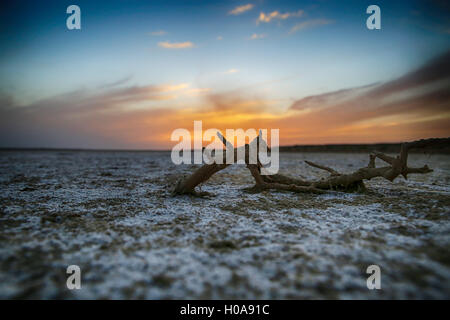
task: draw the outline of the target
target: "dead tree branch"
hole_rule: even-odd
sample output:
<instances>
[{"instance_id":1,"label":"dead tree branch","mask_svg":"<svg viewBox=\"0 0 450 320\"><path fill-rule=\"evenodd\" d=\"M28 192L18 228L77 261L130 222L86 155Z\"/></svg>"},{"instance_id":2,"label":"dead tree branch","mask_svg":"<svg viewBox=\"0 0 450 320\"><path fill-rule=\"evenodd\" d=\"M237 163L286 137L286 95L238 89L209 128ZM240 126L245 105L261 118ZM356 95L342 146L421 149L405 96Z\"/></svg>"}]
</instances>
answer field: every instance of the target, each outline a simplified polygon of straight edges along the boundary
<instances>
[{"instance_id":1,"label":"dead tree branch","mask_svg":"<svg viewBox=\"0 0 450 320\"><path fill-rule=\"evenodd\" d=\"M306 163L311 166L324 170L330 172L331 175L339 175L339 173L333 169L328 167L317 164L310 161L305 160L305 164Z\"/></svg>"},{"instance_id":2,"label":"dead tree branch","mask_svg":"<svg viewBox=\"0 0 450 320\"><path fill-rule=\"evenodd\" d=\"M281 174L267 175L261 175L261 170L262 166L258 157L256 165L249 162L250 157L249 152L251 145L247 144L242 148L245 148L245 162L249 170L255 181L255 185L251 190L257 192L265 190L279 190L300 193L312 193L319 194L331 191L358 192L367 190L363 181L379 177L385 178L391 182L400 175L407 179L408 174L424 174L434 171L426 165L420 168L412 167L408 167L407 163L408 153L411 149L418 148L425 148L431 146L443 145L447 146L450 142L450 138L434 138L415 141L401 144L399 155L396 157L389 156L379 152L375 152L369 155L369 162L367 166L348 174L342 174L331 168L309 161L304 161L311 166L329 172L330 176L324 179L316 181L308 181L287 176ZM226 162L227 154L233 153L236 163L238 153L236 148L219 133L218 135L225 147L222 163L205 164L188 177L180 180L174 189L173 194L196 194L195 189L196 186L206 181L215 173L229 166L231 164ZM265 142L260 135L249 144L256 143L258 150L261 144ZM375 163L376 157L389 165L382 167L376 167Z\"/></svg>"}]
</instances>

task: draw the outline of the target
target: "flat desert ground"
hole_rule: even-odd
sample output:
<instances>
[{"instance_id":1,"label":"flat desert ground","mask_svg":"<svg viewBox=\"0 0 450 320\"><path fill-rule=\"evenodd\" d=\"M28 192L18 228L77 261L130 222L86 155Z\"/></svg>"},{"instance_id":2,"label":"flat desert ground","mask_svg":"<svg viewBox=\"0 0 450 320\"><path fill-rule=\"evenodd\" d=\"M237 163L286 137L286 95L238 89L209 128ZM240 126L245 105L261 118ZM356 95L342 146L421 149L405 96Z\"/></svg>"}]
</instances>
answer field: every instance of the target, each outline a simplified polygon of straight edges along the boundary
<instances>
[{"instance_id":1,"label":"flat desert ground","mask_svg":"<svg viewBox=\"0 0 450 320\"><path fill-rule=\"evenodd\" d=\"M450 155L410 154L409 164L413 166L429 165L435 171L426 175L411 175L407 181L400 177L392 183L379 178L366 182L368 193L330 193L319 195L267 191L256 194L244 192L243 188L252 186L253 180L245 166L233 165L217 174L200 188L215 195L204 198L185 196L171 197L170 192L179 177L192 171L196 165L173 165L168 152L26 151L0 151L0 298L89 299L103 298L190 299L365 299L450 298ZM307 166L303 160L311 160L347 173L367 165L369 155L361 153L280 153L280 173L311 179L326 177L326 172ZM69 290L66 286L66 267L77 264L81 269L81 290ZM368 290L366 268L374 264L381 268L381 290Z\"/></svg>"}]
</instances>

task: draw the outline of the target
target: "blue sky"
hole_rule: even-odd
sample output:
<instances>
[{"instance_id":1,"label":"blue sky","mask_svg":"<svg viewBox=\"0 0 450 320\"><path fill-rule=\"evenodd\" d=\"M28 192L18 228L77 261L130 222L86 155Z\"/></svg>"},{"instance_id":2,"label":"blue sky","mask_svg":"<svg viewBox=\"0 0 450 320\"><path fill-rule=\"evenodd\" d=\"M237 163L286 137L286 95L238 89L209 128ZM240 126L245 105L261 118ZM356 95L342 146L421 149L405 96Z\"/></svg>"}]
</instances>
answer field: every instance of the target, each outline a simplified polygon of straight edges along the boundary
<instances>
[{"instance_id":1,"label":"blue sky","mask_svg":"<svg viewBox=\"0 0 450 320\"><path fill-rule=\"evenodd\" d=\"M246 98L268 101L273 114L287 111L295 101L313 95L318 95L343 89L391 81L416 69L431 59L448 51L450 32L448 4L440 1L166 1L19 1L2 4L0 46L0 93L19 106L30 106L40 101L75 92L94 92L110 87L128 87L163 86L168 94L150 103L130 104L123 109L150 108L192 108L204 104L204 94L219 94L245 91ZM365 11L369 4L376 4L381 8L382 30L368 30L365 25L368 15ZM67 30L66 25L66 7L76 3L81 9L81 30ZM170 99L169 94L182 89L185 95L177 99ZM266 17L277 11L271 21L258 20L263 12ZM246 5L246 10L231 12Z\"/></svg>"}]
</instances>

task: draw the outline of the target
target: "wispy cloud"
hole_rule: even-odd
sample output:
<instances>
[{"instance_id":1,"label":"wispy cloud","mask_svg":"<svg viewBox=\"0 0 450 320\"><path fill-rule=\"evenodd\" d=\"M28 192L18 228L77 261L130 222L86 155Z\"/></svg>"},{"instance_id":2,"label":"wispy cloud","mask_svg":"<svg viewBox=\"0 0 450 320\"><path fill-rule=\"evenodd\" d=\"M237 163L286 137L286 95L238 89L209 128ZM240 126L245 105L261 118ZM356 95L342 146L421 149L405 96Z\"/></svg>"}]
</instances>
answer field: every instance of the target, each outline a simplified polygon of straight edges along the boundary
<instances>
[{"instance_id":1,"label":"wispy cloud","mask_svg":"<svg viewBox=\"0 0 450 320\"><path fill-rule=\"evenodd\" d=\"M283 20L287 19L291 17L299 17L303 16L304 12L303 10L299 10L295 12L291 12L281 13L279 11L275 11L265 14L267 13L260 12L260 14L257 21L257 24L261 22L269 23L273 20Z\"/></svg>"},{"instance_id":2,"label":"wispy cloud","mask_svg":"<svg viewBox=\"0 0 450 320\"><path fill-rule=\"evenodd\" d=\"M233 74L239 72L239 70L237 69L231 68L233 69L230 69L224 72L224 74Z\"/></svg>"},{"instance_id":3,"label":"wispy cloud","mask_svg":"<svg viewBox=\"0 0 450 320\"><path fill-rule=\"evenodd\" d=\"M88 90L80 90L38 101L28 105L18 105L8 96L0 95L0 147L46 147L79 148L125 148L129 149L144 148L169 148L173 145L170 139L171 132L177 128L191 128L194 120L203 119L205 127L221 129L247 126L252 119L269 116L265 110L265 101L243 93L231 92L223 92L219 94L211 94L209 88L184 89L186 84L157 85L126 87L114 89L92 91ZM170 92L179 88L180 94L196 95L203 96L200 101L195 102L195 107L184 104L182 108L175 108L163 103L164 93ZM143 104L143 108L131 107L138 103Z\"/></svg>"},{"instance_id":4,"label":"wispy cloud","mask_svg":"<svg viewBox=\"0 0 450 320\"><path fill-rule=\"evenodd\" d=\"M155 86L154 88L160 92L167 92L176 91L188 88L190 86L189 83L181 83L179 84L172 85L168 84Z\"/></svg>"},{"instance_id":5,"label":"wispy cloud","mask_svg":"<svg viewBox=\"0 0 450 320\"><path fill-rule=\"evenodd\" d=\"M167 100L175 99L177 94L182 92L190 85L183 83L178 84L170 84L118 87L111 88L106 85L103 90L78 90L36 101L26 105L19 105L7 97L0 96L0 146L47 147L118 148L132 148L138 145L157 145L161 137L156 137L154 141L146 141L159 129L157 121L151 124L156 117L163 121L173 112L167 109L161 112L160 104Z\"/></svg>"},{"instance_id":6,"label":"wispy cloud","mask_svg":"<svg viewBox=\"0 0 450 320\"><path fill-rule=\"evenodd\" d=\"M152 32L151 31L150 35L155 36L162 36L167 34L167 32L163 30L160 30Z\"/></svg>"},{"instance_id":7,"label":"wispy cloud","mask_svg":"<svg viewBox=\"0 0 450 320\"><path fill-rule=\"evenodd\" d=\"M207 94L211 92L211 88L192 88L194 89L189 89L185 91L186 94L190 96L198 96Z\"/></svg>"},{"instance_id":8,"label":"wispy cloud","mask_svg":"<svg viewBox=\"0 0 450 320\"><path fill-rule=\"evenodd\" d=\"M229 14L232 15L238 15L250 10L255 6L252 4L245 4L247 5L238 6L233 9L234 10L229 11Z\"/></svg>"},{"instance_id":9,"label":"wispy cloud","mask_svg":"<svg viewBox=\"0 0 450 320\"><path fill-rule=\"evenodd\" d=\"M117 87L124 84L133 78L131 77L133 76L127 76L123 78L116 81L100 85L98 88L100 89L111 88Z\"/></svg>"},{"instance_id":10,"label":"wispy cloud","mask_svg":"<svg viewBox=\"0 0 450 320\"><path fill-rule=\"evenodd\" d=\"M194 120L202 119L204 128L215 128L222 130L229 128L280 128L280 145L295 144L391 142L406 141L432 137L445 137L450 135L450 51L414 71L391 81L350 88L307 97L294 101L286 112L281 111L279 103L260 96L247 87L227 92L210 92L208 88L192 88L186 83L174 83L140 86L104 86L105 89L79 90L41 100L21 106L8 96L0 95L0 146L20 147L143 148L169 148L174 145L170 140L170 133L177 128L192 128ZM202 99L195 100L191 105L187 105L187 97L183 96L183 108L174 107L176 97L182 95L199 95Z\"/></svg>"},{"instance_id":11,"label":"wispy cloud","mask_svg":"<svg viewBox=\"0 0 450 320\"><path fill-rule=\"evenodd\" d=\"M318 26L326 25L330 24L334 22L333 20L325 19L311 19L313 20L309 20L299 23L298 23L291 28L290 33L294 33L302 30L305 29Z\"/></svg>"},{"instance_id":12,"label":"wispy cloud","mask_svg":"<svg viewBox=\"0 0 450 320\"><path fill-rule=\"evenodd\" d=\"M347 89L311 96L295 101L289 110L298 112L298 116L293 116L300 123L315 124L316 130L324 133L329 136L334 135L345 141L352 135L359 134L359 139L369 139L373 141L397 141L409 139L416 139L434 136L450 135L450 51L444 55L435 59L418 69L392 81ZM355 135L352 139L356 139Z\"/></svg>"},{"instance_id":13,"label":"wispy cloud","mask_svg":"<svg viewBox=\"0 0 450 320\"><path fill-rule=\"evenodd\" d=\"M159 42L158 45L160 47L168 49L182 49L191 48L195 47L194 43L190 42L190 41L174 43L170 43L169 41L164 41L166 42Z\"/></svg>"},{"instance_id":14,"label":"wispy cloud","mask_svg":"<svg viewBox=\"0 0 450 320\"><path fill-rule=\"evenodd\" d=\"M258 34L254 33L250 38L252 40L262 39L266 37L266 34Z\"/></svg>"}]
</instances>

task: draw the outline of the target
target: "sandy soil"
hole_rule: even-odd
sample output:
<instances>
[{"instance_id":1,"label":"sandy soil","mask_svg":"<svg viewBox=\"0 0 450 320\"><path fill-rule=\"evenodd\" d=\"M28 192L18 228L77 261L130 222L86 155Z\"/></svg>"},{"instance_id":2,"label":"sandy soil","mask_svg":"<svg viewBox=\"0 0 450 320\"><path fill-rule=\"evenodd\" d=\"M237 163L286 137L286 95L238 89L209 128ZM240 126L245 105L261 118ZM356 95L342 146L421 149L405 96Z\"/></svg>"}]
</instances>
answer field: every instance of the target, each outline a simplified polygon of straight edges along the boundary
<instances>
[{"instance_id":1,"label":"sandy soil","mask_svg":"<svg viewBox=\"0 0 450 320\"><path fill-rule=\"evenodd\" d=\"M436 155L410 155L410 164L420 166L426 163L435 170L432 174L411 176L408 182L399 177L393 184L381 179L374 179L366 184L369 190L366 194L334 194L316 195L275 192L255 194L246 193L241 189L252 185L252 178L244 166L232 166L213 177L202 189L217 195L209 198L171 197L169 192L179 174L191 172L195 166L171 164L168 152L68 152L60 151L32 152L6 151L0 154L0 298L217 298L257 298L292 299L306 298L373 299L408 298L450 298L450 156ZM318 179L326 173L306 166L302 160L307 159L347 172L367 164L368 156L364 154L291 154L281 154L281 173ZM66 289L66 267L73 264L79 265L82 272L82 290ZM366 286L366 267L375 263L381 267L381 290L368 290Z\"/></svg>"}]
</instances>

